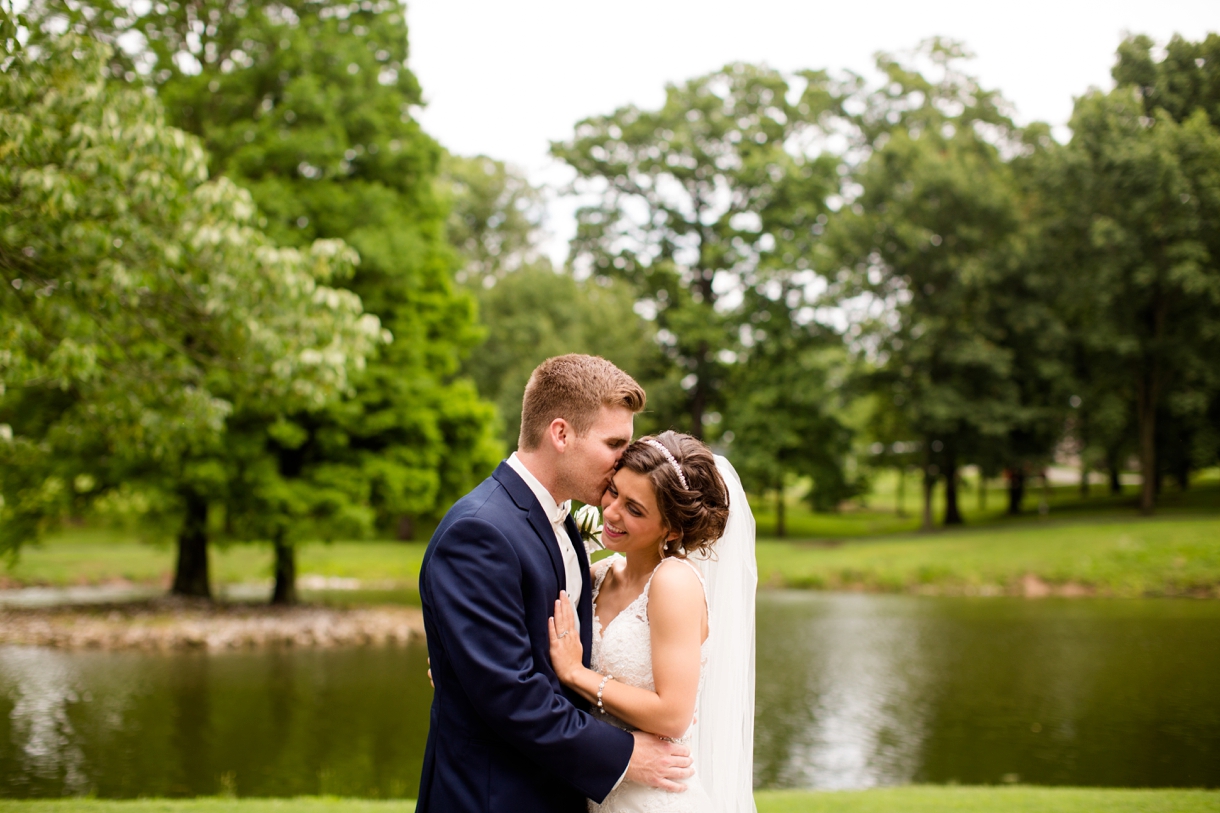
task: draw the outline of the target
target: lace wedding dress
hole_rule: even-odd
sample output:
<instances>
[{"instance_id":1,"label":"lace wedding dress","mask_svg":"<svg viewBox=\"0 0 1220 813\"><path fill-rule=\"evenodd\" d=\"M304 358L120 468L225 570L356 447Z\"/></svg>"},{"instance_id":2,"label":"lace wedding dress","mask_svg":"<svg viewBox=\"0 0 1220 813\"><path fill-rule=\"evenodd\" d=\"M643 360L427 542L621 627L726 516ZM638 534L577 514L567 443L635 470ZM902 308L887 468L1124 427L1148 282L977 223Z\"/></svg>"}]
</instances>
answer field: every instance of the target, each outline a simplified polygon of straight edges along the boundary
<instances>
[{"instance_id":1,"label":"lace wedding dress","mask_svg":"<svg viewBox=\"0 0 1220 813\"><path fill-rule=\"evenodd\" d=\"M591 666L597 672L614 675L614 679L628 685L655 691L652 669L651 637L648 616L648 600L652 577L648 581L640 595L611 620L603 632L597 613L597 603L600 587L612 563L622 557L616 555L594 564L592 597L594 608ZM624 779L600 805L590 801L588 809L594 813L710 813L714 807L699 778L699 765L695 764L696 774L686 781L687 791L679 793L671 793ZM709 626L709 635L701 647L699 691L702 692L707 667L709 644L715 631ZM677 742L692 744L697 738L698 718ZM633 727L608 713L598 715L604 720L629 732ZM678 560L695 570L704 586L706 599L706 584L697 567L689 561Z\"/></svg>"}]
</instances>

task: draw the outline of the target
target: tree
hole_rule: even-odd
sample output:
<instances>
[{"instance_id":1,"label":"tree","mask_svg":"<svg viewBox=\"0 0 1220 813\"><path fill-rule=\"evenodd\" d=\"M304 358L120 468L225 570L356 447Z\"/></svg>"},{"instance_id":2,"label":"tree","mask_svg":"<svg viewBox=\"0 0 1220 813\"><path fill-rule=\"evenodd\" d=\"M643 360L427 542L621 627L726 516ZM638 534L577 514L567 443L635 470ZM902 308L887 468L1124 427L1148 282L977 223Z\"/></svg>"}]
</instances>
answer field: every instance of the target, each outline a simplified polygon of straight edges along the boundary
<instances>
[{"instance_id":1,"label":"tree","mask_svg":"<svg viewBox=\"0 0 1220 813\"><path fill-rule=\"evenodd\" d=\"M471 298L453 286L455 258L445 240L445 209L435 190L441 149L416 123L410 109L421 102L418 84L406 66L407 32L402 6L391 2L258 2L234 8L224 0L187 4L122 5L96 0L86 7L62 0L39 0L33 6L46 24L54 19L128 46L114 55L112 72L156 88L174 122L204 138L216 170L249 188L275 239L298 245L319 237L343 239L360 253L359 271L346 283L391 332L395 340L372 361L350 398L317 413L285 415L276 411L239 416L246 432L262 426L262 447L276 459L277 478L312 478L310 466L342 466L351 501L339 514L370 517L374 527L408 535L414 518L436 516L491 469L498 457L492 410L458 374L461 360L481 338ZM234 507L236 515L263 517L288 505L268 483L268 505L250 512ZM276 545L279 572L291 572L292 545ZM219 462L226 471L273 471L246 461ZM231 529L243 538L257 538L267 530L260 523ZM274 526L296 527L299 512L287 509ZM226 489L248 501L261 490ZM271 428L294 424L293 432Z\"/></svg>"},{"instance_id":2,"label":"tree","mask_svg":"<svg viewBox=\"0 0 1220 813\"><path fill-rule=\"evenodd\" d=\"M199 563L197 489L190 462L200 449L214 448L227 416L251 401L316 408L349 386L350 376L386 337L376 318L363 313L357 295L322 284L351 272L356 255L340 241L317 241L304 250L278 248L253 226L256 209L249 195L225 179L207 180L206 155L198 140L167 124L160 103L144 93L106 81L103 71L111 49L72 34L16 51L0 80L0 190L0 271L4 277L0 326L0 490L0 545L13 552L56 519L126 482L176 473L167 495L180 520L183 556L201 565L206 587L206 557Z\"/></svg>"},{"instance_id":3,"label":"tree","mask_svg":"<svg viewBox=\"0 0 1220 813\"><path fill-rule=\"evenodd\" d=\"M786 536L784 490L791 477L808 477L812 484L808 497L813 511L834 511L842 501L861 493L865 484L845 471L845 459L851 451L852 433L838 413L844 406L836 399L846 378L847 354L839 342L811 340L793 342L778 338L761 344L734 370L740 378L734 385L735 396L726 416L734 463L750 491L761 494L774 489L777 501L776 536Z\"/></svg>"},{"instance_id":4,"label":"tree","mask_svg":"<svg viewBox=\"0 0 1220 813\"><path fill-rule=\"evenodd\" d=\"M494 286L479 293L480 312L488 330L486 342L467 360L465 368L478 387L480 395L496 403L502 422L502 438L506 448L515 448L520 428L521 398L532 370L546 358L572 352L603 356L639 379L653 399L655 388L648 379L657 352L648 324L634 313L631 292L621 283L602 284L595 281L578 281L569 275L538 266L522 268L501 278ZM636 430L647 431L651 417L645 412Z\"/></svg>"},{"instance_id":5,"label":"tree","mask_svg":"<svg viewBox=\"0 0 1220 813\"><path fill-rule=\"evenodd\" d=\"M809 71L791 79L769 69L739 64L667 89L666 103L657 111L628 107L579 122L572 140L552 144L552 153L577 171L576 188L596 197L596 202L580 209L571 258L577 269L597 277L626 279L645 313L654 318L671 373L685 392L678 403L664 410L698 436L723 404L729 369L751 314L742 306L745 291L763 289L775 275L809 270L809 246L820 234L828 213L827 199L839 190L838 159L817 149L839 99L826 74Z\"/></svg>"},{"instance_id":6,"label":"tree","mask_svg":"<svg viewBox=\"0 0 1220 813\"><path fill-rule=\"evenodd\" d=\"M573 351L606 357L644 383L652 399L658 388L648 377L658 368L659 354L649 324L634 312L632 293L621 280L577 280L569 273L555 271L539 249L542 228L540 203L544 194L515 169L485 155L468 158L447 155L443 180L451 204L449 237L465 262L464 280L478 301L481 320L488 329L483 345L465 361L464 370L477 385L480 395L498 405L504 447L515 448L518 439L522 393L533 369L544 359ZM651 422L647 413L636 428L644 431Z\"/></svg>"},{"instance_id":7,"label":"tree","mask_svg":"<svg viewBox=\"0 0 1220 813\"><path fill-rule=\"evenodd\" d=\"M536 266L543 262L539 251L542 223L544 191L534 186L518 171L503 162L484 156L466 157L446 154L442 162L442 178L450 209L447 227L449 240L465 263L457 275L459 282L467 282L474 288L489 287L506 275L522 268Z\"/></svg>"},{"instance_id":8,"label":"tree","mask_svg":"<svg viewBox=\"0 0 1220 813\"><path fill-rule=\"evenodd\" d=\"M1207 412L1208 394L1218 386L1214 360L1220 335L1220 276L1215 259L1220 206L1220 133L1209 117L1208 94L1193 91L1208 87L1194 58L1185 66L1181 55L1215 49L1214 41L1197 46L1177 41L1159 67L1148 58L1149 40L1136 37L1123 45L1115 75L1121 85L1109 93L1093 92L1078 99L1071 123L1072 139L1045 176L1044 199L1070 211L1071 238L1090 259L1076 269L1073 322L1087 325L1085 352L1104 369L1121 369L1134 400L1142 480L1140 507L1146 514L1154 510L1158 467L1158 422L1167 408L1178 410L1177 421ZM1173 88L1195 90L1170 93Z\"/></svg>"},{"instance_id":9,"label":"tree","mask_svg":"<svg viewBox=\"0 0 1220 813\"><path fill-rule=\"evenodd\" d=\"M946 482L946 525L962 522L957 503L957 468L1027 423L1022 381L1015 374L1019 355L1009 316L1031 300L1010 260L1018 246L1019 221L1014 182L1001 150L1017 142L1015 129L1003 111L1003 102L956 67L967 54L956 44L936 40L923 44L919 56L931 62L933 79L884 54L877 63L888 79L881 88L863 93L863 111L854 118L865 159L851 173L860 190L835 221L835 233L842 248L843 267L830 292L842 298L863 296L872 308L853 330L876 361L868 375L871 385L891 400L918 441L924 473L924 528L931 528L931 495L942 472Z\"/></svg>"},{"instance_id":10,"label":"tree","mask_svg":"<svg viewBox=\"0 0 1220 813\"><path fill-rule=\"evenodd\" d=\"M1214 148L1214 135L1220 131L1220 81L1214 68L1220 61L1220 35L1212 33L1200 42L1191 42L1177 35L1170 40L1159 63L1152 58L1153 42L1146 36L1129 37L1120 47L1113 73L1118 87L1135 89L1149 118L1166 114L1185 129L1179 148L1186 173L1205 168L1212 171L1194 178L1198 199L1194 199L1196 223L1194 239L1203 244L1208 258L1194 269L1200 276L1182 282L1184 291L1209 289L1214 302L1220 256L1220 235L1216 234L1220 203L1216 198L1214 166L1203 152ZM1177 359L1165 390L1165 402L1155 420L1164 427L1156 429L1156 480L1166 471L1172 472L1185 489L1190 469L1207 465L1215 456L1217 425L1208 420L1208 403L1220 397L1220 375L1213 364L1199 363L1209 358L1207 348L1215 348L1216 332L1213 309L1206 309L1197 327L1201 333L1197 349L1204 352ZM1201 116L1210 124L1210 137L1206 132Z\"/></svg>"},{"instance_id":11,"label":"tree","mask_svg":"<svg viewBox=\"0 0 1220 813\"><path fill-rule=\"evenodd\" d=\"M1191 42L1176 34L1166 46L1160 63L1154 60L1155 42L1145 35L1129 36L1120 44L1112 74L1117 86L1136 89L1147 111L1162 110L1179 123L1184 123L1200 111L1204 112L1213 127L1220 127L1220 78L1215 69L1220 60L1220 35L1211 32L1201 42Z\"/></svg>"}]
</instances>

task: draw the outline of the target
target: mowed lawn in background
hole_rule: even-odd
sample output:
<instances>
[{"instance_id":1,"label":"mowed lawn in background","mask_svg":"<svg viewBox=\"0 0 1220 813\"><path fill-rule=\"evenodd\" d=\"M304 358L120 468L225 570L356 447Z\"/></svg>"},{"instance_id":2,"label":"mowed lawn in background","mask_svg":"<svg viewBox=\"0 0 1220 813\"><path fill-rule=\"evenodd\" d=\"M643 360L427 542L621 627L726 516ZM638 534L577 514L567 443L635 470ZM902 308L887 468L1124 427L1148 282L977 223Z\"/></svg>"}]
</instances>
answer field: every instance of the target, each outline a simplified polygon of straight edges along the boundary
<instances>
[{"instance_id":1,"label":"mowed lawn in background","mask_svg":"<svg viewBox=\"0 0 1220 813\"><path fill-rule=\"evenodd\" d=\"M143 542L132 532L92 528L70 528L52 535L38 545L24 548L15 564L0 569L0 577L12 586L29 585L62 586L127 581L138 584L164 583L168 587L174 566L175 548L167 541ZM414 587L426 546L425 542L366 541L309 542L298 546L298 574L311 575ZM268 543L211 544L210 561L212 581L218 585L270 580L273 573L273 551Z\"/></svg>"},{"instance_id":2,"label":"mowed lawn in background","mask_svg":"<svg viewBox=\"0 0 1220 813\"><path fill-rule=\"evenodd\" d=\"M987 514L966 510L966 525L924 534L912 529L915 518L900 518L884 506L885 493L870 497L871 508L845 510L837 514L814 514L793 501L787 506L792 533L783 540L774 538L774 504L754 498L760 533L758 552L760 584L770 587L983 593L1019 591L1022 581L1031 576L1053 586L1072 585L1094 593L1117 596L1220 595L1220 480L1211 472L1185 493L1167 488L1156 516L1144 519L1132 506L1133 490L1114 498L1094 488L1094 496L1082 500L1076 488L1056 488L1049 493L1047 514L1032 510L1016 518L1003 517L1002 491L989 495ZM7 586L100 584L120 581L168 586L176 555L171 541L141 542L137 533L101 528L68 528L22 550L17 561L0 569L0 582ZM386 590L414 591L426 542L369 541L309 542L298 547L298 573L304 576L357 580L373 592L349 595L353 602L392 600ZM273 551L266 543L216 543L211 546L212 577L216 586L271 580ZM1028 501L1035 510L1042 490L1034 489ZM962 503L975 501L968 491Z\"/></svg>"},{"instance_id":3,"label":"mowed lawn in background","mask_svg":"<svg viewBox=\"0 0 1220 813\"><path fill-rule=\"evenodd\" d=\"M835 543L764 541L757 546L760 583L765 586L828 589L956 593L1021 592L1023 581L1031 576L1048 588L1123 597L1196 595L1220 598L1220 518L1114 519L958 530L930 536L911 535L888 539Z\"/></svg>"},{"instance_id":4,"label":"mowed lawn in background","mask_svg":"<svg viewBox=\"0 0 1220 813\"><path fill-rule=\"evenodd\" d=\"M762 791L755 794L759 813L1097 813L1213 813L1220 810L1220 792L1196 790L1138 790L1014 787L948 787L916 786L862 791L826 792L796 791ZM0 800L0 813L187 813L394 813L413 813L415 802L320 798L278 799L208 799L118 801L77 799L22 801Z\"/></svg>"}]
</instances>

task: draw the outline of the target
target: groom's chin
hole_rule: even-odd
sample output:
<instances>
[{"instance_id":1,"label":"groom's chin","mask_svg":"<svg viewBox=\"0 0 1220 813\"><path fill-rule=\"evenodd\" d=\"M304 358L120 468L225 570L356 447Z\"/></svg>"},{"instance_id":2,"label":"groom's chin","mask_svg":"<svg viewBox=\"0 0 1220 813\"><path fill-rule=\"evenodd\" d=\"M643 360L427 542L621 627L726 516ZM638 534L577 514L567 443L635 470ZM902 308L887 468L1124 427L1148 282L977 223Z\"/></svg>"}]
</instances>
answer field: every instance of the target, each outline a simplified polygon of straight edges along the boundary
<instances>
[{"instance_id":1,"label":"groom's chin","mask_svg":"<svg viewBox=\"0 0 1220 813\"><path fill-rule=\"evenodd\" d=\"M609 485L609 478L605 482L591 486L583 493L576 496L576 499L583 503L600 507L602 502L602 498Z\"/></svg>"}]
</instances>

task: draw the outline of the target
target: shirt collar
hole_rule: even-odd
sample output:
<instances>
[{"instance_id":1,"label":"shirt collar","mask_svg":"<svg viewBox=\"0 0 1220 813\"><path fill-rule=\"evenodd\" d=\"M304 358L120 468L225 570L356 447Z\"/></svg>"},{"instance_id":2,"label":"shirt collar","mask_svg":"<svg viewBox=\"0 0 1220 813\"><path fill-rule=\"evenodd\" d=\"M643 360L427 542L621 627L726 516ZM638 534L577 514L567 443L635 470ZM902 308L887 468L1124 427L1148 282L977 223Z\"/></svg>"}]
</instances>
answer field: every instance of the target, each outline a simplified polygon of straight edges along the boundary
<instances>
[{"instance_id":1,"label":"shirt collar","mask_svg":"<svg viewBox=\"0 0 1220 813\"><path fill-rule=\"evenodd\" d=\"M528 469L515 452L508 458L507 463L513 470L519 474L534 494L541 506L553 525L557 526L562 525L569 513L571 504L570 500L558 504L550 493Z\"/></svg>"}]
</instances>

